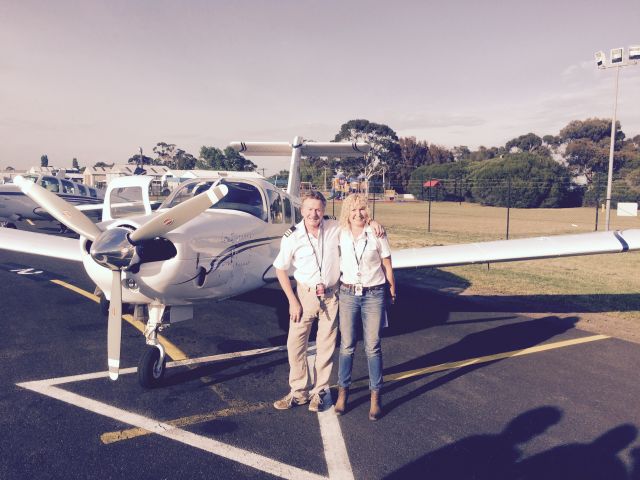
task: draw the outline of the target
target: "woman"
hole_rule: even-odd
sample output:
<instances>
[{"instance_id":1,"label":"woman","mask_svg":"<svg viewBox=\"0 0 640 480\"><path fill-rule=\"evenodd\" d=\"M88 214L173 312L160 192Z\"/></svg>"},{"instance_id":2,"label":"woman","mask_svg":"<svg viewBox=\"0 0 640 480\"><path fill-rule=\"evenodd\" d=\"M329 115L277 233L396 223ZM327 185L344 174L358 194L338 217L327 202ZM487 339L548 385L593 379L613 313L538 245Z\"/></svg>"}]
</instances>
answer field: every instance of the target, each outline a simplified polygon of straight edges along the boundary
<instances>
[{"instance_id":1,"label":"woman","mask_svg":"<svg viewBox=\"0 0 640 480\"><path fill-rule=\"evenodd\" d=\"M386 237L377 238L368 227L369 215L366 196L353 194L347 197L343 203L340 221L342 229L340 234L341 268L341 282L339 302L339 321L341 336L339 358L338 399L335 406L336 414L341 415L345 412L351 381L351 375L356 342L356 324L362 322L365 351L368 363L371 404L369 415L369 420L377 420L382 416L381 397L380 390L382 386L382 358L380 334L386 322L385 302L386 296L386 286L388 282L392 302L395 301L395 282L393 274L389 244Z\"/></svg>"}]
</instances>

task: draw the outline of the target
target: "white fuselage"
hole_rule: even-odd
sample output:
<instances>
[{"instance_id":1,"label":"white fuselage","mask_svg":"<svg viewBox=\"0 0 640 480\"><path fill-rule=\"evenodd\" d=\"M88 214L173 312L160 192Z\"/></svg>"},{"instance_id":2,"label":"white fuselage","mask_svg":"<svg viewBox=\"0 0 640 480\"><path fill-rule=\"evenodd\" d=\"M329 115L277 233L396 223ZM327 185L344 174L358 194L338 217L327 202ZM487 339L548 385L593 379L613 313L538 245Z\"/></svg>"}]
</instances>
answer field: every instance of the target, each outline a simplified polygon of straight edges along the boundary
<instances>
[{"instance_id":1,"label":"white fuselage","mask_svg":"<svg viewBox=\"0 0 640 480\"><path fill-rule=\"evenodd\" d=\"M41 220L52 220L53 218L42 208L22 192L18 186L10 183L0 185L0 221ZM45 180L50 189L55 188L54 192L60 197L73 205L96 204L101 204L103 200L103 193L95 189L85 186L81 186L74 182L64 179L59 179L55 177L45 176L41 176L36 179L39 184Z\"/></svg>"},{"instance_id":2,"label":"white fuselage","mask_svg":"<svg viewBox=\"0 0 640 480\"><path fill-rule=\"evenodd\" d=\"M183 305L206 299L222 299L241 294L260 287L276 278L272 263L279 250L281 237L291 225L282 223L272 224L247 213L231 210L208 210L190 222L164 236L175 245L177 253L173 258L142 264L138 273L123 272L123 303L146 304L153 302L169 305ZM91 278L110 299L111 270L97 264L83 247L83 262L87 272ZM141 216L114 221L110 226L127 225L138 227L146 222L150 216ZM135 288L129 288L127 279L134 279ZM84 246L87 239L81 239Z\"/></svg>"}]
</instances>

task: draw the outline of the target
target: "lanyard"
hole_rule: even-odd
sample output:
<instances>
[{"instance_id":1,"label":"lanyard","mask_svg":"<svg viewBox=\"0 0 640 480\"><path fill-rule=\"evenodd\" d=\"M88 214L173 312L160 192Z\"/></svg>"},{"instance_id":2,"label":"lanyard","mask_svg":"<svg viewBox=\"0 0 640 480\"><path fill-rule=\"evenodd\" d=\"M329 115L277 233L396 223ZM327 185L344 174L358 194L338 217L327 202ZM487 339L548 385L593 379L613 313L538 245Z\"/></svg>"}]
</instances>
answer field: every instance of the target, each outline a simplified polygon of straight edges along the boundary
<instances>
[{"instance_id":1,"label":"lanyard","mask_svg":"<svg viewBox=\"0 0 640 480\"><path fill-rule=\"evenodd\" d=\"M358 269L357 276L360 277L361 275L361 262L368 242L368 238L365 232L365 241L359 260L357 255L355 243L356 243L355 239L352 239L352 244L354 253L354 257L356 261Z\"/></svg>"},{"instance_id":2,"label":"lanyard","mask_svg":"<svg viewBox=\"0 0 640 480\"><path fill-rule=\"evenodd\" d=\"M318 255L309 235L306 225L305 225L305 230L309 243L312 248L320 276L322 280L322 267L324 252L324 232L323 225L320 226L320 235L318 241L321 252L320 260L318 259Z\"/></svg>"}]
</instances>

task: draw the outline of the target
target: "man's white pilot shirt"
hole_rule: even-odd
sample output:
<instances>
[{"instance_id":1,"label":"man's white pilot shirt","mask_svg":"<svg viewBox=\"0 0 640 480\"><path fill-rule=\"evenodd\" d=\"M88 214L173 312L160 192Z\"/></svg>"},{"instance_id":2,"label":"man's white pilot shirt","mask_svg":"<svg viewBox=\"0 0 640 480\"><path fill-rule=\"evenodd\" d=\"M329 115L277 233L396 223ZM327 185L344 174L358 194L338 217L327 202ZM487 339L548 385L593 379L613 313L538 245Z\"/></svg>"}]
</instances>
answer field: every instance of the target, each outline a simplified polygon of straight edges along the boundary
<instances>
[{"instance_id":1,"label":"man's white pilot shirt","mask_svg":"<svg viewBox=\"0 0 640 480\"><path fill-rule=\"evenodd\" d=\"M312 288L321 283L328 287L332 287L338 283L340 276L339 245L340 228L338 221L322 219L317 239L311 233L307 234L303 220L296 225L296 229L289 235L282 238L280 251L273 264L275 268L286 271L293 267L293 275L296 281ZM321 273L318 267L321 262Z\"/></svg>"}]
</instances>

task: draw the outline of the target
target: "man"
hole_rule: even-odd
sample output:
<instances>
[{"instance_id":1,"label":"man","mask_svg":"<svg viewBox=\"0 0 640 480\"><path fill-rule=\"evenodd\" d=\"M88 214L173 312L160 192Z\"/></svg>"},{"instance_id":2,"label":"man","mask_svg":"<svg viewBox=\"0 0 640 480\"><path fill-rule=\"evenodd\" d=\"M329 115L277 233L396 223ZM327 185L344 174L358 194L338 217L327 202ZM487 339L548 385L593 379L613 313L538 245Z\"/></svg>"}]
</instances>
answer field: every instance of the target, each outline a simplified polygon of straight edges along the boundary
<instances>
[{"instance_id":1,"label":"man","mask_svg":"<svg viewBox=\"0 0 640 480\"><path fill-rule=\"evenodd\" d=\"M283 237L279 254L273 263L280 284L289 302L290 327L287 342L287 347L290 370L289 376L290 392L273 404L276 409L283 410L308 403L310 411L317 412L322 409L324 393L328 390L337 333L338 293L340 273L339 262L339 224L334 220L324 220L326 201L321 193L313 191L303 195L301 212L303 220L288 231ZM315 383L310 390L307 362L307 350L310 331L317 316L318 322L316 341L316 358L314 372ZM298 291L294 292L287 272L293 266ZM376 222L372 222L372 227L377 235L384 235L384 229Z\"/></svg>"}]
</instances>

